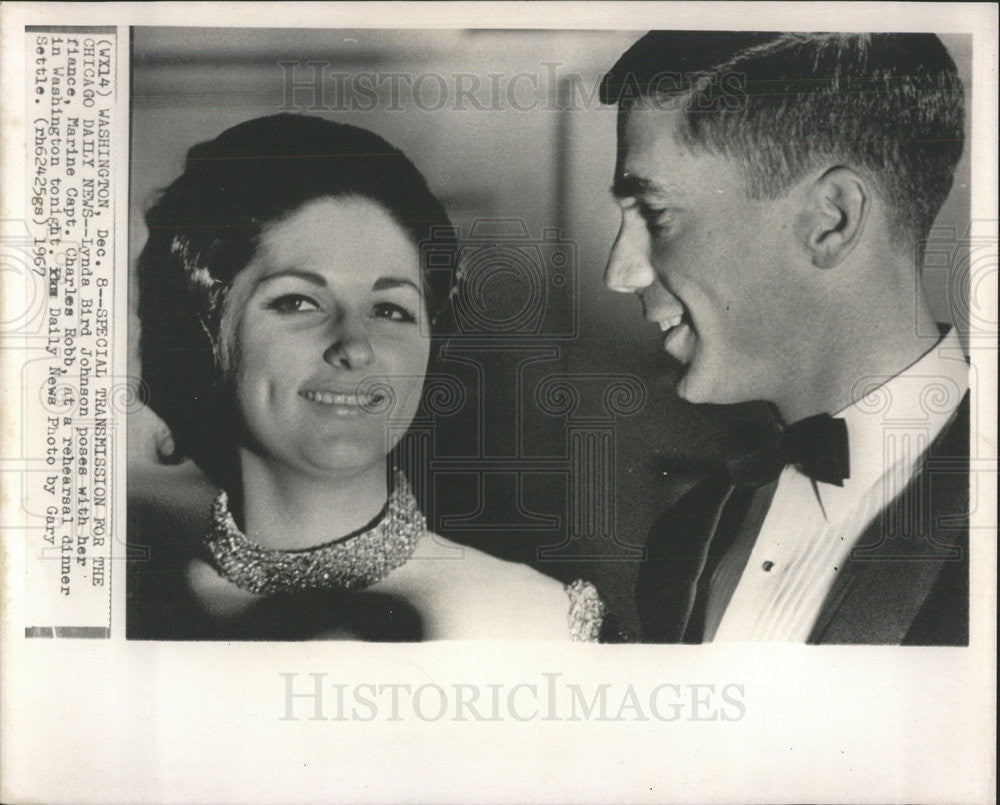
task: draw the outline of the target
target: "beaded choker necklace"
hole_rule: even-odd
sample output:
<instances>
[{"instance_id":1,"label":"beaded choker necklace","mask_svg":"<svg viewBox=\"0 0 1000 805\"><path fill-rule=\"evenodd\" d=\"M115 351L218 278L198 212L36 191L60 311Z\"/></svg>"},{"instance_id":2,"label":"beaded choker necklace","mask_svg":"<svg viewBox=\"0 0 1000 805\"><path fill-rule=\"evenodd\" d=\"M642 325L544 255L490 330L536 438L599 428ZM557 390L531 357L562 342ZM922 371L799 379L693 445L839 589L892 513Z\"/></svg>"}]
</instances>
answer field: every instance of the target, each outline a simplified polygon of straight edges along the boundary
<instances>
[{"instance_id":1,"label":"beaded choker necklace","mask_svg":"<svg viewBox=\"0 0 1000 805\"><path fill-rule=\"evenodd\" d=\"M409 560L420 537L426 531L426 523L404 475L400 471L382 517L373 527L359 534L304 550L279 550L265 548L251 541L239 530L228 508L228 495L221 490L212 505L213 529L204 537L204 544L214 558L217 571L225 578L247 591L262 595L283 594L325 589L356 590L372 585Z\"/></svg>"}]
</instances>

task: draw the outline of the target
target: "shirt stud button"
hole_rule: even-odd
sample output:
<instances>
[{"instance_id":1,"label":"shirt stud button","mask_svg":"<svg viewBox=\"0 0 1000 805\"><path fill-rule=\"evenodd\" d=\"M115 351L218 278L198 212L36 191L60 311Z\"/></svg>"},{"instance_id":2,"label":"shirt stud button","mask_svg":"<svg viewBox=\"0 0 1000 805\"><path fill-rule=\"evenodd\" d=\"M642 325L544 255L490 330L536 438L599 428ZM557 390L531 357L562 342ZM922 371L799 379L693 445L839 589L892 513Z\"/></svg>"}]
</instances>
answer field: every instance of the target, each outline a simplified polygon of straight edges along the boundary
<instances>
[{"instance_id":1,"label":"shirt stud button","mask_svg":"<svg viewBox=\"0 0 1000 805\"><path fill-rule=\"evenodd\" d=\"M762 567L765 572L769 572L774 566L774 562L769 560L768 561L764 561Z\"/></svg>"}]
</instances>

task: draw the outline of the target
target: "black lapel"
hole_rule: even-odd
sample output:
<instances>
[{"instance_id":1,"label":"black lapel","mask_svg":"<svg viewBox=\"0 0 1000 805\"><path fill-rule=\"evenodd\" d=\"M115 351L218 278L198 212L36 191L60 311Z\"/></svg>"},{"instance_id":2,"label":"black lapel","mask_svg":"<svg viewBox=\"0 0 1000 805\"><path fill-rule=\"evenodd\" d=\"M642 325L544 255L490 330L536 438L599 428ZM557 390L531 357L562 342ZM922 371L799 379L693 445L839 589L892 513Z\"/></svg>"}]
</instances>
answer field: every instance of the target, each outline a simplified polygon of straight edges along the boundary
<instances>
[{"instance_id":1,"label":"black lapel","mask_svg":"<svg viewBox=\"0 0 1000 805\"><path fill-rule=\"evenodd\" d=\"M774 482L763 487L736 487L723 506L712 536L706 560L697 581L696 594L684 635L684 642L701 643L705 640L706 620L710 594L724 597L723 607L727 606L762 526L778 483ZM719 564L730 552L738 549L743 564L731 587L724 589L715 583L714 577Z\"/></svg>"},{"instance_id":2,"label":"black lapel","mask_svg":"<svg viewBox=\"0 0 1000 805\"><path fill-rule=\"evenodd\" d=\"M640 565L636 595L644 642L681 643L694 604L697 588L722 511L733 490L728 478L722 475L713 475L703 480L657 518L649 532L646 557Z\"/></svg>"},{"instance_id":3,"label":"black lapel","mask_svg":"<svg viewBox=\"0 0 1000 805\"><path fill-rule=\"evenodd\" d=\"M823 605L809 643L891 644L912 643L943 645L968 643L969 396L967 392L954 417L929 448L919 470L901 494L881 512L863 534Z\"/></svg>"}]
</instances>

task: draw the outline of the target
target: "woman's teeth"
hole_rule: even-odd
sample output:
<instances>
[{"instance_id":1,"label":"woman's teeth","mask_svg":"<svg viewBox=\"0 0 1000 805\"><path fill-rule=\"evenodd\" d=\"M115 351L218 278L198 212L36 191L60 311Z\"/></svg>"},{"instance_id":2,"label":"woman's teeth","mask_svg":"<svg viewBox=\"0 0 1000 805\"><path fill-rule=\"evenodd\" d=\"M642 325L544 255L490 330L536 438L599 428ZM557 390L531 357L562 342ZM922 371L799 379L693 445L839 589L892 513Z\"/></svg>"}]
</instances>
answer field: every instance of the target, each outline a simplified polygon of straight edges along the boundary
<instances>
[{"instance_id":1,"label":"woman's teeth","mask_svg":"<svg viewBox=\"0 0 1000 805\"><path fill-rule=\"evenodd\" d=\"M369 407L378 403L380 398L372 395L364 395L348 394L317 390L305 390L300 395L308 400L325 405L352 407Z\"/></svg>"}]
</instances>

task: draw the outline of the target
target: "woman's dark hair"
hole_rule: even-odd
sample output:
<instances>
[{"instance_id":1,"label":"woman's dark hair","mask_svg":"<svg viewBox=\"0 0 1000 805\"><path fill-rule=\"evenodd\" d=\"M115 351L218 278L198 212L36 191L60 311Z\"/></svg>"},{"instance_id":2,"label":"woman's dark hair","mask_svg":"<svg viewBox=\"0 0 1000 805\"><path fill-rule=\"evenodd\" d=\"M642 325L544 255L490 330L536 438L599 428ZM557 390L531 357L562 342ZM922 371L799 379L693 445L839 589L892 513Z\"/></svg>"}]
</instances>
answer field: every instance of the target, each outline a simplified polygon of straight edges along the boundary
<instances>
[{"instance_id":1,"label":"woman's dark hair","mask_svg":"<svg viewBox=\"0 0 1000 805\"><path fill-rule=\"evenodd\" d=\"M361 197L381 204L402 227L420 251L425 296L433 336L446 335L452 325L451 298L457 272L448 260L435 259L436 270L430 271L426 255L454 244L454 231L442 205L431 192L423 176L403 153L367 130L315 117L285 114L250 120L188 150L184 173L162 192L145 217L150 236L138 260L141 363L150 407L170 426L178 455L193 458L215 483L231 487L234 482L237 417L218 361L220 329L225 300L235 278L254 257L264 226L286 217L307 202L324 197Z\"/></svg>"}]
</instances>

